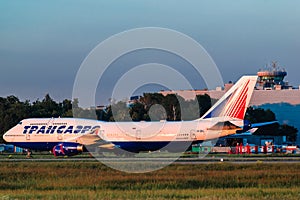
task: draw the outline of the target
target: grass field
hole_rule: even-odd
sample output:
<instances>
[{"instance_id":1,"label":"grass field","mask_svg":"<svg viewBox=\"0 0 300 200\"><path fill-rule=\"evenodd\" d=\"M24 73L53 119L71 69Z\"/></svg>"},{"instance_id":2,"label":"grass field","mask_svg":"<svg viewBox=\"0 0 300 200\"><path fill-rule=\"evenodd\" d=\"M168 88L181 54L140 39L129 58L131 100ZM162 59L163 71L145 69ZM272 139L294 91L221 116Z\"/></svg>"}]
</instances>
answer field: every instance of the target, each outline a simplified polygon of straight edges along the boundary
<instances>
[{"instance_id":1,"label":"grass field","mask_svg":"<svg viewBox=\"0 0 300 200\"><path fill-rule=\"evenodd\" d=\"M173 164L161 170L149 173L139 174L129 174L111 169L97 162L76 162L67 161L63 162L0 162L0 199L257 199L300 199L300 164L293 164L289 163L279 164L266 164L262 163L248 164L233 164L223 163L192 165Z\"/></svg>"}]
</instances>

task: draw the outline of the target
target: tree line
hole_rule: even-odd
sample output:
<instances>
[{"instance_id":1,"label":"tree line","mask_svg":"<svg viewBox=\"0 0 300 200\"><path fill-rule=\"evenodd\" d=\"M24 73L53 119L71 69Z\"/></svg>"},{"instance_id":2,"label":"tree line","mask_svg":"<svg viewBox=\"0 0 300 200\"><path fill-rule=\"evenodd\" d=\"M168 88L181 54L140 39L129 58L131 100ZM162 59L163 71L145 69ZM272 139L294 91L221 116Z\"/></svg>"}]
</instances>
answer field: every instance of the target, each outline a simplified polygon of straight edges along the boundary
<instances>
[{"instance_id":1,"label":"tree line","mask_svg":"<svg viewBox=\"0 0 300 200\"><path fill-rule=\"evenodd\" d=\"M154 121L165 120L169 121L192 120L196 119L203 115L216 101L215 99L211 99L209 95L197 95L195 99L187 101L181 97L174 94L170 94L166 96L156 93L144 93L142 96L135 100L129 101L119 101L100 109L95 108L85 109L79 107L78 99L74 99L73 101L66 99L61 102L54 101L48 93L42 100L37 100L31 103L30 101L20 101L16 96L0 97L0 142L4 142L2 136L4 133L23 119L30 118L75 117L102 120L103 121ZM255 134L274 135L288 135L288 141L296 141L298 131L294 126L274 124L259 129ZM252 123L256 123L276 120L275 114L269 109L265 110L260 108L249 107L245 118Z\"/></svg>"}]
</instances>

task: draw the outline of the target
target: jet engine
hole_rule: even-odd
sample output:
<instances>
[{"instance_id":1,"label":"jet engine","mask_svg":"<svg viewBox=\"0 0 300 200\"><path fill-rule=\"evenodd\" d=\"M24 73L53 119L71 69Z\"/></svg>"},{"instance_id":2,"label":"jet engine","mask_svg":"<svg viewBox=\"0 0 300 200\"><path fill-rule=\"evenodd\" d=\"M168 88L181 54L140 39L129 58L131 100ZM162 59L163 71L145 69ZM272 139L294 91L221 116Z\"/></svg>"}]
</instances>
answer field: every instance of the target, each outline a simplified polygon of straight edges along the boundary
<instances>
[{"instance_id":1,"label":"jet engine","mask_svg":"<svg viewBox=\"0 0 300 200\"><path fill-rule=\"evenodd\" d=\"M77 155L83 152L83 145L76 143L62 143L53 147L52 152L54 155L55 156L72 156Z\"/></svg>"}]
</instances>

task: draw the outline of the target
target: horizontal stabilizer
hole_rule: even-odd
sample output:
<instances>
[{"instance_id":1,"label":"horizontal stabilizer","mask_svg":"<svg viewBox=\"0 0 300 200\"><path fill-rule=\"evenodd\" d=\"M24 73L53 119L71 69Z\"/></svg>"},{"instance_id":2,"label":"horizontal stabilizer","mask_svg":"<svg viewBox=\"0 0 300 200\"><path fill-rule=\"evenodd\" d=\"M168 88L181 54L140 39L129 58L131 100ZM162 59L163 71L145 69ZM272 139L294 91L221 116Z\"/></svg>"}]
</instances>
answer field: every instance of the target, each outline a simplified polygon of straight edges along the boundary
<instances>
[{"instance_id":1,"label":"horizontal stabilizer","mask_svg":"<svg viewBox=\"0 0 300 200\"><path fill-rule=\"evenodd\" d=\"M251 124L251 128L254 128L264 126L278 123L278 121L270 121L272 122L267 122L257 123Z\"/></svg>"}]
</instances>

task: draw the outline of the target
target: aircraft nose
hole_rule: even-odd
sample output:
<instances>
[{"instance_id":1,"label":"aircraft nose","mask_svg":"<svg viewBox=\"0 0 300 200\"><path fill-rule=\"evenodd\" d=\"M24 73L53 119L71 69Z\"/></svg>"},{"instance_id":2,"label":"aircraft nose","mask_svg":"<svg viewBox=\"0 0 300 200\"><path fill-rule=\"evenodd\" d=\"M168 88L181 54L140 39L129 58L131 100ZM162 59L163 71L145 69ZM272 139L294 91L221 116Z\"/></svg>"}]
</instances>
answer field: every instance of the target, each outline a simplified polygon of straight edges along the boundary
<instances>
[{"instance_id":1,"label":"aircraft nose","mask_svg":"<svg viewBox=\"0 0 300 200\"><path fill-rule=\"evenodd\" d=\"M8 142L7 139L7 131L3 136L3 140L7 142Z\"/></svg>"},{"instance_id":2,"label":"aircraft nose","mask_svg":"<svg viewBox=\"0 0 300 200\"><path fill-rule=\"evenodd\" d=\"M7 142L11 142L11 141L13 138L10 133L11 128L10 130L6 132L3 136L3 140Z\"/></svg>"}]
</instances>

